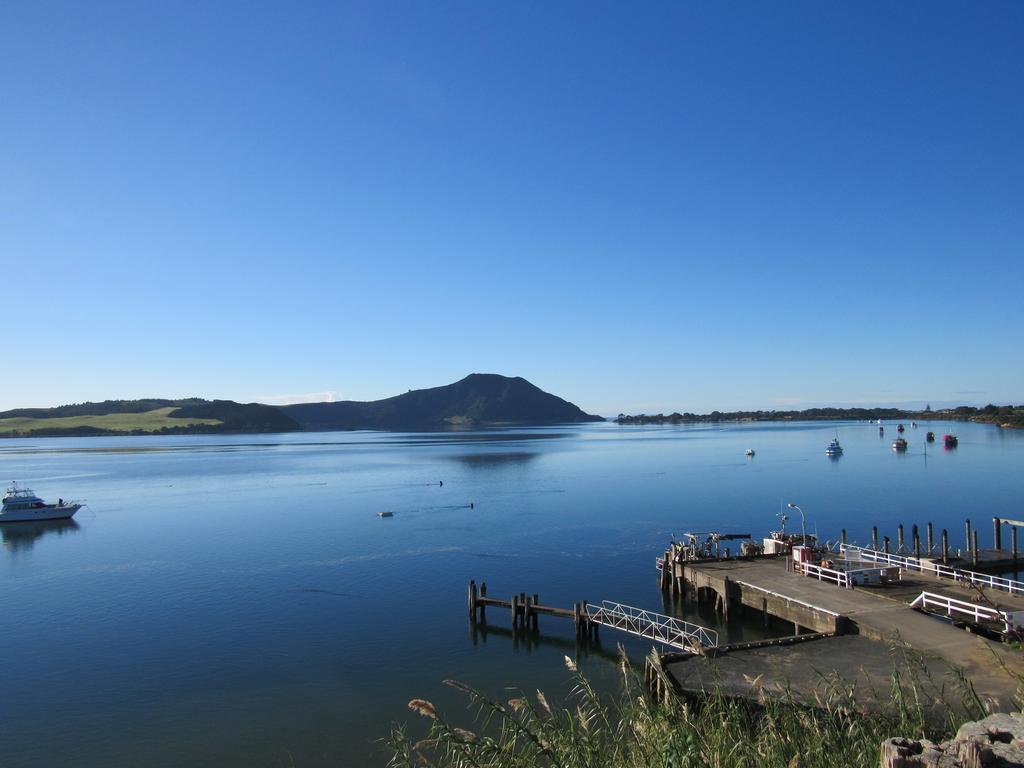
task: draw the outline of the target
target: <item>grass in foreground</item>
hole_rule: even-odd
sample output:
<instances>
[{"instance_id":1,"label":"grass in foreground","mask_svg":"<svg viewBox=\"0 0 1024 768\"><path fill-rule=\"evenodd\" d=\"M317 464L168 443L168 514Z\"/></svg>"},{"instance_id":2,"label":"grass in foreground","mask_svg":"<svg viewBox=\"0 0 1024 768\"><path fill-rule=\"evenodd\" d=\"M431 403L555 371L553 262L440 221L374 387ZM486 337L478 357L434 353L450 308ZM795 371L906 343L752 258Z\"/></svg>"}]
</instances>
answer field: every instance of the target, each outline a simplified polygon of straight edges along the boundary
<instances>
[{"instance_id":1,"label":"grass in foreground","mask_svg":"<svg viewBox=\"0 0 1024 768\"><path fill-rule=\"evenodd\" d=\"M865 715L859 712L865 693L839 681L824 680L818 708L803 707L784 696L782 700L740 701L712 691L697 703L689 703L672 693L660 701L651 696L622 653L622 690L615 702L602 699L568 656L565 662L574 675L575 685L568 705L552 707L542 692L501 703L456 680L445 683L464 692L478 712L473 732L451 724L429 701L414 699L408 707L431 721L430 736L414 743L401 725L394 728L387 744L392 752L390 766L485 766L489 768L549 766L564 768L602 767L611 768L686 767L731 768L835 768L839 766L878 766L881 741L894 736L940 740L950 737L962 722L986 714L968 682L958 677L951 686L934 683L920 665L892 675L890 691L870 692L887 705L877 714Z\"/></svg>"}]
</instances>

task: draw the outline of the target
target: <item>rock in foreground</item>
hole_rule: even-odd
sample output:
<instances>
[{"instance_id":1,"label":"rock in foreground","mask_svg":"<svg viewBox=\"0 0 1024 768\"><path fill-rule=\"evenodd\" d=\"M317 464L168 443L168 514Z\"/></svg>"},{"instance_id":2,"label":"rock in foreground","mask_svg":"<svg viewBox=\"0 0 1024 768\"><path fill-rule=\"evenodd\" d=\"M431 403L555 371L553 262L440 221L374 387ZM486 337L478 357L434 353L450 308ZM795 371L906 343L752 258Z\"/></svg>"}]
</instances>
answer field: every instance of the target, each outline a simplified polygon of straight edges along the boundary
<instances>
[{"instance_id":1,"label":"rock in foreground","mask_svg":"<svg viewBox=\"0 0 1024 768\"><path fill-rule=\"evenodd\" d=\"M930 741L892 738L883 742L881 752L881 768L1024 768L1024 713L1007 714L995 714L978 721L966 723L960 728L954 738L937 745Z\"/></svg>"}]
</instances>

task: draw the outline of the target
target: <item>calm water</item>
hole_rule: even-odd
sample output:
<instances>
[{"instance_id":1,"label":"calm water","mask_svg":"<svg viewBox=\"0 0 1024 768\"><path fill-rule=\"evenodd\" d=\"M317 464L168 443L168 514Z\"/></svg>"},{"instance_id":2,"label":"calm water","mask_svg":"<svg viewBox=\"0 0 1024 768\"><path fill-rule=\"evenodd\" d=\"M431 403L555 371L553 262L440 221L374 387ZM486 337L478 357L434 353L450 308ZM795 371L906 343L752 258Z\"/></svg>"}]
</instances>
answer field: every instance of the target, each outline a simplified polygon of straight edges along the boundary
<instances>
[{"instance_id":1,"label":"calm water","mask_svg":"<svg viewBox=\"0 0 1024 768\"><path fill-rule=\"evenodd\" d=\"M652 564L674 531L730 529L762 535L775 526L781 501L799 503L822 538L836 538L841 527L864 542L874 523L895 539L895 524L932 521L962 546L964 517L972 517L990 547L992 514L1020 517L1024 434L988 426L932 424L934 432L958 431L960 448L923 450L926 427L908 431L909 455L892 454L893 424L881 440L874 425L813 423L680 427L618 427L611 424L434 435L334 433L258 436L7 440L0 442L0 477L21 479L47 499L82 497L90 504L71 524L40 530L4 526L0 566L5 659L0 707L0 764L7 766L334 766L384 763L376 744L391 720L407 720L406 701L419 695L458 711L463 701L439 681L452 676L499 694L506 685L558 693L569 680L562 656L576 653L570 623L542 617L539 642L514 643L506 614L491 612L492 631L472 637L465 614L467 580L486 580L493 596L536 590L549 605L613 599L659 610L662 605ZM613 678L613 665L593 651L584 663L601 681ZM836 429L847 453L836 462L822 455ZM752 636L754 629L740 624L724 628L732 637ZM638 640L627 647L641 659L648 646ZM605 634L605 650L612 656L616 639Z\"/></svg>"}]
</instances>

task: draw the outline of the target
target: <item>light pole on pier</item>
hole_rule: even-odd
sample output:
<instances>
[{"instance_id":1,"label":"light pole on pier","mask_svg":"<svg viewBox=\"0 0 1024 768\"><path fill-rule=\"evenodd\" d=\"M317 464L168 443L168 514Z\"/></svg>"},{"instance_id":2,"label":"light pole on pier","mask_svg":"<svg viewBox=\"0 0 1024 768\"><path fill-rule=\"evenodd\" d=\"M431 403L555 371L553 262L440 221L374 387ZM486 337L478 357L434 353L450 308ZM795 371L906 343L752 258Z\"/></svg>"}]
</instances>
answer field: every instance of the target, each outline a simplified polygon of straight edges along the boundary
<instances>
[{"instance_id":1,"label":"light pole on pier","mask_svg":"<svg viewBox=\"0 0 1024 768\"><path fill-rule=\"evenodd\" d=\"M792 509L796 510L800 513L801 519L801 524L802 544L806 546L805 518L804 512L799 506L794 503L790 502L787 506Z\"/></svg>"}]
</instances>

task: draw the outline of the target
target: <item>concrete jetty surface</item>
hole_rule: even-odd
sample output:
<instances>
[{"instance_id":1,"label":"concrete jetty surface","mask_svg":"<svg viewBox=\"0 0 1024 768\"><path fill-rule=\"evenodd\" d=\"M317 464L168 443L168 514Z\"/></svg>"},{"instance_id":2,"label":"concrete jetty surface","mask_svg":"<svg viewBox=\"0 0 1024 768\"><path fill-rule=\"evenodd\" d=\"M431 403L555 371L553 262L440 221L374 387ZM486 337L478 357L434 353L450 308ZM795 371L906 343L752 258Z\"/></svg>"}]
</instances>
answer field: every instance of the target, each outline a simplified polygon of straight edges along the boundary
<instances>
[{"instance_id":1,"label":"concrete jetty surface","mask_svg":"<svg viewBox=\"0 0 1024 768\"><path fill-rule=\"evenodd\" d=\"M716 683L733 695L755 695L758 687L791 684L805 698L819 695L824 675L835 673L845 680L887 689L895 657L889 649L906 647L916 652L934 678L952 683L951 670L959 670L993 712L1010 709L1020 681L1010 673L1024 674L1024 652L913 609L908 603L922 591L943 592L961 599L994 600L1006 610L1024 610L1024 597L986 590L984 596L955 583L920 574L907 574L905 581L878 587L848 589L789 571L786 558L763 559L694 561L683 564L685 584L698 599L715 599L725 613L744 605L809 629L839 635L788 646L727 651L708 660L697 656L682 661L666 655L664 669L683 690L705 689Z\"/></svg>"}]
</instances>

